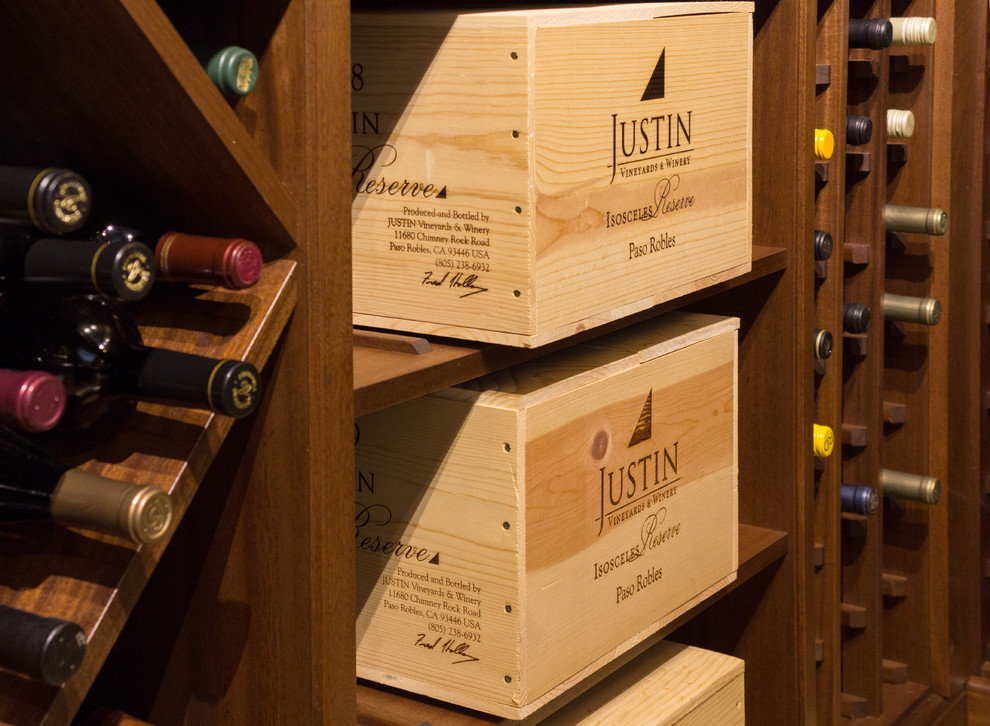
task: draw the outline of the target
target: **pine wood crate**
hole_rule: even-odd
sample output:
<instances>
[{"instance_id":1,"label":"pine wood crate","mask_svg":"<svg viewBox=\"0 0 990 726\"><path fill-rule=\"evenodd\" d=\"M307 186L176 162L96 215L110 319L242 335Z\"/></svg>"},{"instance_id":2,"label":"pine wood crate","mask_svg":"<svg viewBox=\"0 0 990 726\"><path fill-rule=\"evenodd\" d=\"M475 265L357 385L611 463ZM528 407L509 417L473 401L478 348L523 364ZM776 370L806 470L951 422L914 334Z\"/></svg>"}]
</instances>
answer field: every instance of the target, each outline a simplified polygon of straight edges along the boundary
<instances>
[{"instance_id":1,"label":"pine wood crate","mask_svg":"<svg viewBox=\"0 0 990 726\"><path fill-rule=\"evenodd\" d=\"M738 319L696 314L672 313L490 376L358 418L356 447L357 673L361 677L508 718L521 719L735 579L738 564L736 387Z\"/></svg>"},{"instance_id":2,"label":"pine wood crate","mask_svg":"<svg viewBox=\"0 0 990 726\"><path fill-rule=\"evenodd\" d=\"M712 651L662 640L651 649L563 708L538 722L542 726L610 726L625 725L678 726L741 726L745 725L744 661Z\"/></svg>"},{"instance_id":3,"label":"pine wood crate","mask_svg":"<svg viewBox=\"0 0 990 726\"><path fill-rule=\"evenodd\" d=\"M749 2L684 2L465 13L433 12L355 13L352 18L352 226L354 323L364 325L519 346L538 346L747 272L751 268L752 8Z\"/></svg>"}]
</instances>

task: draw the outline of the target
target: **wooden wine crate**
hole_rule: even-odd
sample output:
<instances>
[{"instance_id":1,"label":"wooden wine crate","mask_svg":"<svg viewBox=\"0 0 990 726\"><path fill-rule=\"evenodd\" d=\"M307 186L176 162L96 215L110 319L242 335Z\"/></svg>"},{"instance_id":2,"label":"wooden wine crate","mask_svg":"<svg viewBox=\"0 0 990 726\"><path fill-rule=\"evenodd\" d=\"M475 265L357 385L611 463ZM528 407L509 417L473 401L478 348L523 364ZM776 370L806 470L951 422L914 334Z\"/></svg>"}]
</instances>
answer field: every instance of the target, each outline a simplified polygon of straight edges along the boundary
<instances>
[{"instance_id":1,"label":"wooden wine crate","mask_svg":"<svg viewBox=\"0 0 990 726\"><path fill-rule=\"evenodd\" d=\"M540 726L614 726L618 724L640 724L654 726L740 726L745 725L744 662L740 659L695 647L662 641L590 690L550 716L539 721Z\"/></svg>"},{"instance_id":2,"label":"wooden wine crate","mask_svg":"<svg viewBox=\"0 0 990 726\"><path fill-rule=\"evenodd\" d=\"M489 376L358 418L356 436L357 673L361 677L505 717L522 718L735 579L738 560L736 389L738 319L696 314L673 313Z\"/></svg>"},{"instance_id":3,"label":"wooden wine crate","mask_svg":"<svg viewBox=\"0 0 990 726\"><path fill-rule=\"evenodd\" d=\"M519 346L536 346L635 312L748 271L751 265L752 2L683 2L464 13L438 12L355 13L352 18L352 227L354 323Z\"/></svg>"}]
</instances>

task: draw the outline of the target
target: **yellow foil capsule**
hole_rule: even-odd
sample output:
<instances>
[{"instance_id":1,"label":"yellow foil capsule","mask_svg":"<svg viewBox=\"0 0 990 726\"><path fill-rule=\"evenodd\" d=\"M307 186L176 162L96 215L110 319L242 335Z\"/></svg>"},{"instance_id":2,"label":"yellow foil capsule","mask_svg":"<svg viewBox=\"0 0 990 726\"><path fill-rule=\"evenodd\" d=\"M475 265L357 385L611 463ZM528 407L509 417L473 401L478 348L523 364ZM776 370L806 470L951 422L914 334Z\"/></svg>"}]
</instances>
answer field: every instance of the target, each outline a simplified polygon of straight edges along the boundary
<instances>
[{"instance_id":1,"label":"yellow foil capsule","mask_svg":"<svg viewBox=\"0 0 990 726\"><path fill-rule=\"evenodd\" d=\"M821 457L827 457L831 455L834 447L834 434L830 427L825 425L813 424L813 450L815 455Z\"/></svg>"},{"instance_id":2,"label":"yellow foil capsule","mask_svg":"<svg viewBox=\"0 0 990 726\"><path fill-rule=\"evenodd\" d=\"M834 136L828 129L815 129L814 140L814 151L816 159L825 160L831 159L834 149Z\"/></svg>"}]
</instances>

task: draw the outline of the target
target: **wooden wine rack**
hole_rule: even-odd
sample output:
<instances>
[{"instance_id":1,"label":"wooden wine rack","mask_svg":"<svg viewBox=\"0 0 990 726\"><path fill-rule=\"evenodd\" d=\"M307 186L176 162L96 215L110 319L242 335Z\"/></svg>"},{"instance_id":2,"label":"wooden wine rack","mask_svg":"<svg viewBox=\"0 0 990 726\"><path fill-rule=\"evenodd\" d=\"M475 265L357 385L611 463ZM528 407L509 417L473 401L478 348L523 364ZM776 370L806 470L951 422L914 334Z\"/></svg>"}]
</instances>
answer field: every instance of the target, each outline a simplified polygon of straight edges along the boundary
<instances>
[{"instance_id":1,"label":"wooden wine rack","mask_svg":"<svg viewBox=\"0 0 990 726\"><path fill-rule=\"evenodd\" d=\"M83 670L59 690L0 673L0 724L80 724L96 706L114 705L157 724L305 723L472 724L499 720L354 679L354 565L351 539L353 418L546 352L352 330L350 319L348 150L350 96L349 7L340 0L218 0L98 0L70 5L47 0L5 2L0 57L7 70L0 92L0 149L4 163L62 164L88 175L98 193L93 208L205 233L240 235L259 241L268 261L261 284L247 294L202 290L193 295L158 290L136 309L149 342L215 355L245 356L263 368L266 396L255 415L236 424L193 412L150 406L87 441L57 440L51 446L73 463L167 488L177 501L180 520L168 543L136 549L106 536L7 526L0 537L0 602L81 621L91 642ZM990 300L990 196L984 194L986 5L945 0L778 0L757 5L754 17L754 261L752 273L638 315L636 319L683 306L740 317L739 420L740 573L735 585L658 634L744 658L749 723L962 723L990 712L990 485L990 393ZM840 483L875 484L881 466L940 477L944 496L937 507L883 501L880 513L868 518L840 514ZM848 49L848 19L925 14L938 19L938 40L933 47L866 51ZM260 79L250 97L225 101L197 64L192 48L233 44L251 48L260 59ZM948 236L886 235L882 213L885 202L945 208L951 217ZM935 329L884 326L880 310L884 291L938 297L944 310ZM890 154L883 118L888 107L914 110L916 134ZM841 336L841 303L856 300L873 309L873 325L865 336ZM845 118L852 112L871 116L874 137L864 148L845 144ZM829 424L844 445L820 462L811 451L812 423ZM811 141L814 128L832 129L837 145L831 160L815 163ZM816 327L834 332L835 352L816 369L811 347ZM815 229L829 230L836 244L831 259L815 264L812 243ZM603 672L579 687L594 689Z\"/></svg>"}]
</instances>

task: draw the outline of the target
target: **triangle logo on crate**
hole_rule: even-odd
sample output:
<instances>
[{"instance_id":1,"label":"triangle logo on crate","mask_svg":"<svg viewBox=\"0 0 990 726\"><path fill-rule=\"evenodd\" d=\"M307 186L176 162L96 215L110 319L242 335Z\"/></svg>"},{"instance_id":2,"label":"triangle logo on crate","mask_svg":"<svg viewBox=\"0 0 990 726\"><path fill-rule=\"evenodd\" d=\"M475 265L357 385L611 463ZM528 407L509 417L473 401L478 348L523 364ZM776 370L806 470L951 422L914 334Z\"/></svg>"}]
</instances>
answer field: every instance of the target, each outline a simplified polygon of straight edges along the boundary
<instances>
[{"instance_id":1,"label":"triangle logo on crate","mask_svg":"<svg viewBox=\"0 0 990 726\"><path fill-rule=\"evenodd\" d=\"M642 96L641 101L644 101L664 98L665 90L665 48L661 53L649 82Z\"/></svg>"},{"instance_id":2,"label":"triangle logo on crate","mask_svg":"<svg viewBox=\"0 0 990 726\"><path fill-rule=\"evenodd\" d=\"M652 437L652 411L653 405L652 388L647 397L631 438L627 446L628 449L644 441L649 441Z\"/></svg>"}]
</instances>

